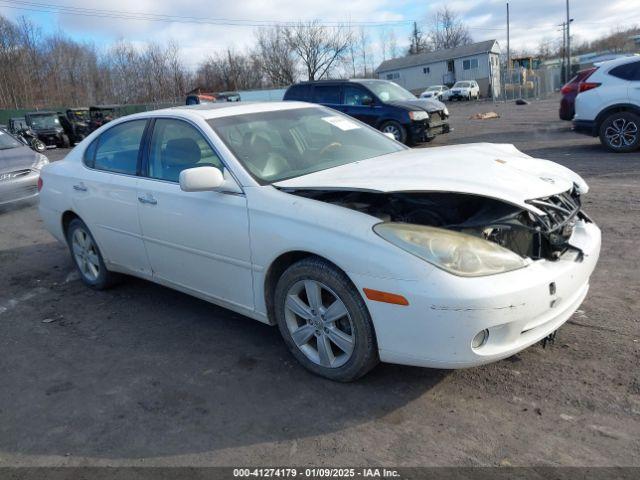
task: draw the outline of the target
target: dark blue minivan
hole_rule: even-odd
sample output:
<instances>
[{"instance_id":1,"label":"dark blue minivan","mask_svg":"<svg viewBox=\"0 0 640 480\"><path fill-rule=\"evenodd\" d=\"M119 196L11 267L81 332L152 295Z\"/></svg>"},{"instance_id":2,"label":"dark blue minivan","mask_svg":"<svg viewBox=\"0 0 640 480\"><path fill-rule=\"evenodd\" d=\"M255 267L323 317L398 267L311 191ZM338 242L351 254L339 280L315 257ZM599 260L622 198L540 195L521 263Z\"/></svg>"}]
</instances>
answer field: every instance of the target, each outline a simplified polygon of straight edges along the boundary
<instances>
[{"instance_id":1,"label":"dark blue minivan","mask_svg":"<svg viewBox=\"0 0 640 480\"><path fill-rule=\"evenodd\" d=\"M443 103L434 99L417 98L412 93L393 82L373 79L356 79L352 80L328 80L298 83L288 88L283 99L318 103L345 113L386 133L392 133L397 140L409 145L432 140L437 134L449 133L448 110Z\"/></svg>"}]
</instances>

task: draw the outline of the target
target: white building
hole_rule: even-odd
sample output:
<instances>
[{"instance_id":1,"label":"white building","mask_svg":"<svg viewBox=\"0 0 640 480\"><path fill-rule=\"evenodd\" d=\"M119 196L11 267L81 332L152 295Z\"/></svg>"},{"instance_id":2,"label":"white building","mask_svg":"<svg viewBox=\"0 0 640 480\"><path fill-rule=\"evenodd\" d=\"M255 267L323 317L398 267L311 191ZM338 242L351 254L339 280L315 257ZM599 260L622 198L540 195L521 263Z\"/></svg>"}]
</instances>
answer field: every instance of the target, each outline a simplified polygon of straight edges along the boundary
<instances>
[{"instance_id":1,"label":"white building","mask_svg":"<svg viewBox=\"0 0 640 480\"><path fill-rule=\"evenodd\" d=\"M499 61L500 49L497 40L489 40L454 48L418 54L384 61L376 70L377 78L391 80L416 93L420 92L432 85L451 85L457 81L464 80L476 80L480 87L480 96L497 96L500 90L500 65Z\"/></svg>"}]
</instances>

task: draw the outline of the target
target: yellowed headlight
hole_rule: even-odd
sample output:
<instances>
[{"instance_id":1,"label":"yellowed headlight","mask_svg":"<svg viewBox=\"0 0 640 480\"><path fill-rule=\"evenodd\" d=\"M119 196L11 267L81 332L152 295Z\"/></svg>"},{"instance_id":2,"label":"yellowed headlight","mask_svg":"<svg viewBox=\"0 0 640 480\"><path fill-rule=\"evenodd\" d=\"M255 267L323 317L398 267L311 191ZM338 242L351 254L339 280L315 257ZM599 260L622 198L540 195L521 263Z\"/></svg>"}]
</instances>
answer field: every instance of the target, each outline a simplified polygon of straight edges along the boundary
<instances>
[{"instance_id":1,"label":"yellowed headlight","mask_svg":"<svg viewBox=\"0 0 640 480\"><path fill-rule=\"evenodd\" d=\"M497 244L478 237L443 229L426 226L390 222L377 224L374 228L375 233L396 246L442 269L459 276L473 277L491 275L510 271L525 267L527 263L524 259L515 253Z\"/></svg>"}]
</instances>

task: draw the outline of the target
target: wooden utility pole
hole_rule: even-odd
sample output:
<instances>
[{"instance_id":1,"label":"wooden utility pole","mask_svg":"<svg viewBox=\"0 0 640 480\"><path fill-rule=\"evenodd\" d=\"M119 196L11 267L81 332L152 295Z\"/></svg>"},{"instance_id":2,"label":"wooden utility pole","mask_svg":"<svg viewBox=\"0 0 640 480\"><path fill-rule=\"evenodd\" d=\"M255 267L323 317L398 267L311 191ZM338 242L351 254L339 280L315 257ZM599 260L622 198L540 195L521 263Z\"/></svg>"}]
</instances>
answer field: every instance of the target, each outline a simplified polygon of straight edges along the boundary
<instances>
[{"instance_id":1,"label":"wooden utility pole","mask_svg":"<svg viewBox=\"0 0 640 480\"><path fill-rule=\"evenodd\" d=\"M567 75L568 71L566 68L566 24L564 21L561 25L562 29L563 42L562 49L562 70L561 68L562 76L562 80L564 84L569 80Z\"/></svg>"},{"instance_id":2,"label":"wooden utility pole","mask_svg":"<svg viewBox=\"0 0 640 480\"><path fill-rule=\"evenodd\" d=\"M571 56L570 35L570 24L572 20L570 19L569 0L566 0L566 35L567 67L567 82L571 76Z\"/></svg>"}]
</instances>

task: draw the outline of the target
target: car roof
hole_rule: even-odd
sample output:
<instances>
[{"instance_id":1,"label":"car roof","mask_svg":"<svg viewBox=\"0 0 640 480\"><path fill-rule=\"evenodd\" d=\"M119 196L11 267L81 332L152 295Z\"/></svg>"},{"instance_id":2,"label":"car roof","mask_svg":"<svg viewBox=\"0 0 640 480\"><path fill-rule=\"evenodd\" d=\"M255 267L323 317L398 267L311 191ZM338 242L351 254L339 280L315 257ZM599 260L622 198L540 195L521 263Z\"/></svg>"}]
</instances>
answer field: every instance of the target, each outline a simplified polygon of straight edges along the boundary
<instances>
[{"instance_id":1,"label":"car roof","mask_svg":"<svg viewBox=\"0 0 640 480\"><path fill-rule=\"evenodd\" d=\"M198 117L205 120L230 116L275 111L289 110L303 108L320 108L319 104L293 101L281 101L277 102L228 102L205 104L180 106L140 113L127 117L128 118L150 118L171 115L175 115L185 117Z\"/></svg>"},{"instance_id":2,"label":"car roof","mask_svg":"<svg viewBox=\"0 0 640 480\"><path fill-rule=\"evenodd\" d=\"M360 79L328 79L309 81L305 81L299 82L291 86L300 85L315 85L332 84L355 83L367 83L371 82L380 83L392 83L388 80L382 79L364 78Z\"/></svg>"},{"instance_id":3,"label":"car roof","mask_svg":"<svg viewBox=\"0 0 640 480\"><path fill-rule=\"evenodd\" d=\"M634 62L640 60L640 55L632 55L630 56L622 57L614 59L601 62L597 62L593 65L602 68L607 68L625 64Z\"/></svg>"}]
</instances>

